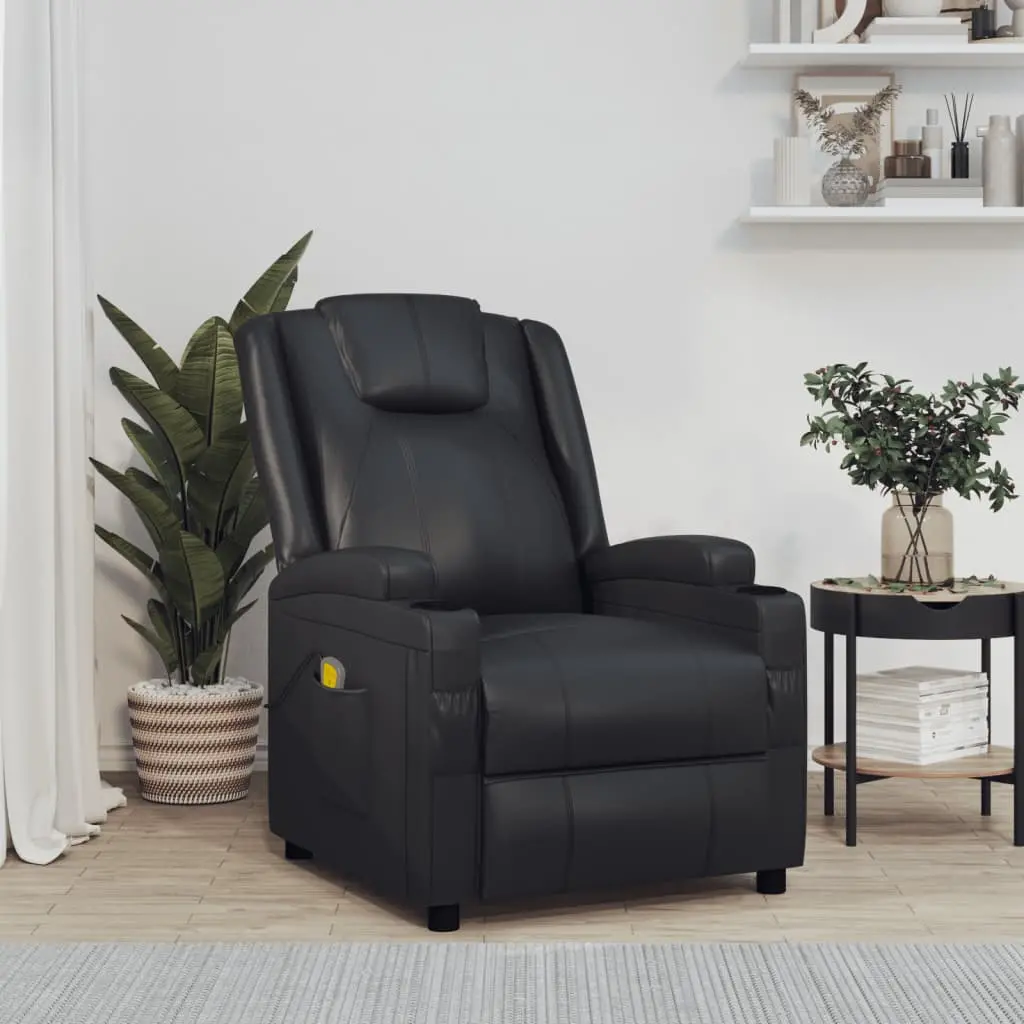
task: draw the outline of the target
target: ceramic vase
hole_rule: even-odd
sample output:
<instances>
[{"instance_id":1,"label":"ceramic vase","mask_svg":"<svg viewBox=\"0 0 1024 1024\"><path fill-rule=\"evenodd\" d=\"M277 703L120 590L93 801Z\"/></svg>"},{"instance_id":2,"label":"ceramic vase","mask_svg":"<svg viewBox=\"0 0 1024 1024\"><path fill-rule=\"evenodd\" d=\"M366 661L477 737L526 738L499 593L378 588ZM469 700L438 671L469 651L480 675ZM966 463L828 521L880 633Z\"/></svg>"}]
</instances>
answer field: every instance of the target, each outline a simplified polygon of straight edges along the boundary
<instances>
[{"instance_id":1,"label":"ceramic vase","mask_svg":"<svg viewBox=\"0 0 1024 1024\"><path fill-rule=\"evenodd\" d=\"M809 205L811 189L810 180L810 142L807 136L775 139L774 148L775 205L787 207Z\"/></svg>"},{"instance_id":2,"label":"ceramic vase","mask_svg":"<svg viewBox=\"0 0 1024 1024\"><path fill-rule=\"evenodd\" d=\"M1017 207L1020 201L1017 141L1011 127L1010 117L1005 115L992 115L984 137L983 164L984 207Z\"/></svg>"},{"instance_id":3,"label":"ceramic vase","mask_svg":"<svg viewBox=\"0 0 1024 1024\"><path fill-rule=\"evenodd\" d=\"M871 192L872 183L869 175L847 158L843 158L829 168L822 179L822 195L826 204L833 207L859 207L865 204Z\"/></svg>"},{"instance_id":4,"label":"ceramic vase","mask_svg":"<svg viewBox=\"0 0 1024 1024\"><path fill-rule=\"evenodd\" d=\"M1014 37L1024 37L1024 0L1005 0L1007 6L1012 12L1012 29Z\"/></svg>"},{"instance_id":5,"label":"ceramic vase","mask_svg":"<svg viewBox=\"0 0 1024 1024\"><path fill-rule=\"evenodd\" d=\"M1018 177L1018 204L1024 207L1024 114L1017 118L1016 125L1016 129Z\"/></svg>"}]
</instances>

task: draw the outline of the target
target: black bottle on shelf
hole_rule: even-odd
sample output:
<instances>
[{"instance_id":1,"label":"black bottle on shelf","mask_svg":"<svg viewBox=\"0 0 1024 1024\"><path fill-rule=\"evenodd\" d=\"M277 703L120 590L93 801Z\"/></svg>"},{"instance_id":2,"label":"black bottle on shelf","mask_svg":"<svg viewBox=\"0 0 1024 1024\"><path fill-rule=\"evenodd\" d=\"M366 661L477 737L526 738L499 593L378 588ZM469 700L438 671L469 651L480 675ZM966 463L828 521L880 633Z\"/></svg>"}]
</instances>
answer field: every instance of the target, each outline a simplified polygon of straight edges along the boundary
<instances>
[{"instance_id":1,"label":"black bottle on shelf","mask_svg":"<svg viewBox=\"0 0 1024 1024\"><path fill-rule=\"evenodd\" d=\"M970 144L966 141L961 142L953 141L951 149L951 178L956 179L966 179L970 177Z\"/></svg>"}]
</instances>

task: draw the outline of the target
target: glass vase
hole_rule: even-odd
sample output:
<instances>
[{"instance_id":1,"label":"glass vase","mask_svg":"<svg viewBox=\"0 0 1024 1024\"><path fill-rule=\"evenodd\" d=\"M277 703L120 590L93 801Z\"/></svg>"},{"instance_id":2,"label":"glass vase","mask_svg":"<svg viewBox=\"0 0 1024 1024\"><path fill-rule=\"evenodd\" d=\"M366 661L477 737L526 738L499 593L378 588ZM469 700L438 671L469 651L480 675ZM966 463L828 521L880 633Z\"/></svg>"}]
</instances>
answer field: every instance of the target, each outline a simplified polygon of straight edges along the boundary
<instances>
[{"instance_id":1,"label":"glass vase","mask_svg":"<svg viewBox=\"0 0 1024 1024\"><path fill-rule=\"evenodd\" d=\"M891 507L883 513L881 533L881 575L884 582L932 585L948 584L953 578L954 531L952 514L943 504L942 495L923 495L894 490Z\"/></svg>"},{"instance_id":2,"label":"glass vase","mask_svg":"<svg viewBox=\"0 0 1024 1024\"><path fill-rule=\"evenodd\" d=\"M865 204L871 192L872 184L870 176L848 158L843 158L829 168L822 178L822 195L826 204L833 207L859 207Z\"/></svg>"}]
</instances>

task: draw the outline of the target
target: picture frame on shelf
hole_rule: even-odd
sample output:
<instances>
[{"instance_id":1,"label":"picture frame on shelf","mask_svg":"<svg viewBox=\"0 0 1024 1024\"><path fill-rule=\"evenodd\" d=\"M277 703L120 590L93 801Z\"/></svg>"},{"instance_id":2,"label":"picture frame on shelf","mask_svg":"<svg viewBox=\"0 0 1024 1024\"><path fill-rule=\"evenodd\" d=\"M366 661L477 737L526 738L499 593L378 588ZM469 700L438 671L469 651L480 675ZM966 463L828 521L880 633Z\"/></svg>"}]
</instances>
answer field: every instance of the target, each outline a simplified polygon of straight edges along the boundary
<instances>
[{"instance_id":1,"label":"picture frame on shelf","mask_svg":"<svg viewBox=\"0 0 1024 1024\"><path fill-rule=\"evenodd\" d=\"M894 83L894 75L890 73L847 74L802 74L797 76L795 86L821 98L824 104L834 108L838 116L851 115L859 107L869 102L875 94ZM874 190L878 187L883 175L884 159L893 152L893 111L887 111L880 120L878 138L866 154L853 161L871 177ZM810 178L812 205L825 205L821 194L821 181L824 174L836 160L820 151L815 138L811 138L811 157ZM812 136L812 130L794 103L792 107L794 123L794 134L801 136Z\"/></svg>"}]
</instances>

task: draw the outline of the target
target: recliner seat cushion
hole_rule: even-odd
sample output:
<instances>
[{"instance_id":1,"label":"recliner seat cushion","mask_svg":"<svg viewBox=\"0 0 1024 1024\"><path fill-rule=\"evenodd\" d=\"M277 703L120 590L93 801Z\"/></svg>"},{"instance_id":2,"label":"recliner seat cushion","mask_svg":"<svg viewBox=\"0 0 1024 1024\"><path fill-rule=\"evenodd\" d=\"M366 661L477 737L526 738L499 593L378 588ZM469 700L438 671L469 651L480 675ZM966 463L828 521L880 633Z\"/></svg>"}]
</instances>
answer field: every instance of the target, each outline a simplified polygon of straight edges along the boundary
<instances>
[{"instance_id":1,"label":"recliner seat cushion","mask_svg":"<svg viewBox=\"0 0 1024 1024\"><path fill-rule=\"evenodd\" d=\"M687 627L617 617L573 614L501 615L481 618L481 670L485 711L484 740L485 773L489 776L675 762L762 753L767 749L768 692L764 662L756 655L727 645Z\"/></svg>"}]
</instances>

